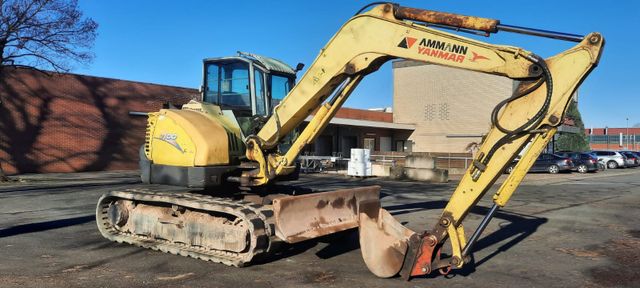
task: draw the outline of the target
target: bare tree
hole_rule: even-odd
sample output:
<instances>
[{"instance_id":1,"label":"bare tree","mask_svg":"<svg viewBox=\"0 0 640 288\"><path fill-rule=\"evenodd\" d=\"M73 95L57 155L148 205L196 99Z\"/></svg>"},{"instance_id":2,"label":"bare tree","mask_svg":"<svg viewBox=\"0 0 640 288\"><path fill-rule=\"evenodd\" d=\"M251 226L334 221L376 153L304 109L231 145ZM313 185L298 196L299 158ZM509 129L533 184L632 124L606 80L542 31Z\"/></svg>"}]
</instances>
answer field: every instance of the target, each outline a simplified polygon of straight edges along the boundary
<instances>
[{"instance_id":1,"label":"bare tree","mask_svg":"<svg viewBox=\"0 0 640 288\"><path fill-rule=\"evenodd\" d=\"M7 67L26 67L41 70L52 70L58 72L67 72L75 62L81 64L91 62L93 55L90 50L96 37L98 24L90 18L84 17L78 6L78 0L0 0L0 79L4 78L4 73ZM7 179L3 171L0 162L0 178Z\"/></svg>"}]
</instances>

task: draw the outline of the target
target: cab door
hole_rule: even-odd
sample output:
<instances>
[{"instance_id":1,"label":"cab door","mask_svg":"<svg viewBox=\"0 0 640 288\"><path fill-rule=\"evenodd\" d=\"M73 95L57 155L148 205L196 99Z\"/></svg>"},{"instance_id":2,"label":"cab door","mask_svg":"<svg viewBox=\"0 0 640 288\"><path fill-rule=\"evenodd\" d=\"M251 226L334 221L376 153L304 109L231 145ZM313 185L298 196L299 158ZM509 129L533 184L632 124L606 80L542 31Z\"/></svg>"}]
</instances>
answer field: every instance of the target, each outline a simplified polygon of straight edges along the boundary
<instances>
[{"instance_id":1,"label":"cab door","mask_svg":"<svg viewBox=\"0 0 640 288\"><path fill-rule=\"evenodd\" d=\"M252 69L253 73L252 76L253 90L252 88L253 94L252 100L253 112L252 110L254 116L268 116L269 110L267 109L268 105L266 87L266 75L264 71L252 64Z\"/></svg>"}]
</instances>

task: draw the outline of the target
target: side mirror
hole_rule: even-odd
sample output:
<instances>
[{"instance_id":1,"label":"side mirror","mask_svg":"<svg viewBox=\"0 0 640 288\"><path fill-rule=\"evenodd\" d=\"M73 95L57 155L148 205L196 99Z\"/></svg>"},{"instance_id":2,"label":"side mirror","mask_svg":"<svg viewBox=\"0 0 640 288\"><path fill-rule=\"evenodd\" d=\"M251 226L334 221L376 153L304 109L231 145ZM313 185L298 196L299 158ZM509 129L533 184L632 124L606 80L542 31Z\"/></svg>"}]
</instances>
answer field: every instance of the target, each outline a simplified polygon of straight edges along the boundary
<instances>
[{"instance_id":1,"label":"side mirror","mask_svg":"<svg viewBox=\"0 0 640 288\"><path fill-rule=\"evenodd\" d=\"M303 63L299 63L296 65L295 72L297 72L303 69L305 65Z\"/></svg>"}]
</instances>

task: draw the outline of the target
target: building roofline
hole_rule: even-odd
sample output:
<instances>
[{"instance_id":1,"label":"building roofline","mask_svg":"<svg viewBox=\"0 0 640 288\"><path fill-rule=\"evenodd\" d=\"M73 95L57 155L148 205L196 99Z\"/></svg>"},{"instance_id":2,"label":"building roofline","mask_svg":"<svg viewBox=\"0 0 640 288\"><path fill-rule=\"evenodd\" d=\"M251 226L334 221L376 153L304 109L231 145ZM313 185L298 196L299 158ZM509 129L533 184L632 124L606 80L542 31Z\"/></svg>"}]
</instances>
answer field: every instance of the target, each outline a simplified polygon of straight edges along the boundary
<instances>
[{"instance_id":1,"label":"building roofline","mask_svg":"<svg viewBox=\"0 0 640 288\"><path fill-rule=\"evenodd\" d=\"M148 82L139 81L108 77L99 76L83 74L78 73L60 72L53 71L47 70L40 70L23 67L5 67L2 69L12 69L21 71L25 71L39 73L43 72L51 74L59 75L64 76L76 76L89 78L100 79L115 81L119 81L133 83L151 85L161 86L165 87L185 89L193 90L197 92L199 90L196 88L179 86L163 84Z\"/></svg>"},{"instance_id":2,"label":"building roofline","mask_svg":"<svg viewBox=\"0 0 640 288\"><path fill-rule=\"evenodd\" d=\"M415 130L417 126L410 124L405 124L385 122L380 121L362 120L343 118L339 118L335 117L330 120L329 124L355 126L363 127L382 128L400 130ZM303 121L310 122L313 116L309 116Z\"/></svg>"}]
</instances>

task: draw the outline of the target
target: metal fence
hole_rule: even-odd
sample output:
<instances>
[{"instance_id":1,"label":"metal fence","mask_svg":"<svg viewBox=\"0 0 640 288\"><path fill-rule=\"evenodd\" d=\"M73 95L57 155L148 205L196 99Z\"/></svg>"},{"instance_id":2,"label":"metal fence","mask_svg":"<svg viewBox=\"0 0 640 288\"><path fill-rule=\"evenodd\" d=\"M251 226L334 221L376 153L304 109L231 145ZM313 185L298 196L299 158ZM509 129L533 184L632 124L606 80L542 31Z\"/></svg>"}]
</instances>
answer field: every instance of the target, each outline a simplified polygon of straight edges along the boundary
<instances>
[{"instance_id":1,"label":"metal fence","mask_svg":"<svg viewBox=\"0 0 640 288\"><path fill-rule=\"evenodd\" d=\"M609 135L587 135L590 146L591 145L605 146L606 144L607 149L619 149L620 147L624 147L631 150L636 150L636 151L640 149L640 134L611 134Z\"/></svg>"},{"instance_id":2,"label":"metal fence","mask_svg":"<svg viewBox=\"0 0 640 288\"><path fill-rule=\"evenodd\" d=\"M371 155L371 162L382 163L394 166L404 166L405 162L406 156L411 155L420 157L421 156L430 157L434 159L436 168L441 169L467 169L472 164L473 158L471 153L453 153L431 152L415 152L411 153L401 152L383 152L377 151Z\"/></svg>"},{"instance_id":3,"label":"metal fence","mask_svg":"<svg viewBox=\"0 0 640 288\"><path fill-rule=\"evenodd\" d=\"M400 152L385 152L375 151L370 157L371 161L375 163L392 166L404 166L408 155L428 157L433 158L435 163L435 168L440 169L462 169L466 170L472 163L473 159L471 153L441 153L419 152L412 153ZM348 158L344 158L340 156L321 156L303 155L298 158L303 173L314 173L328 171L335 171L347 169L347 164Z\"/></svg>"}]
</instances>

